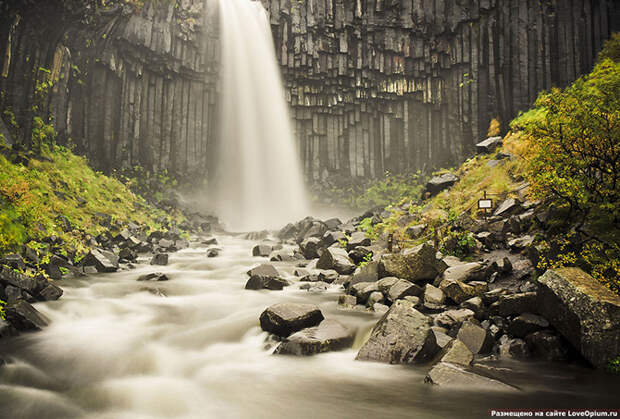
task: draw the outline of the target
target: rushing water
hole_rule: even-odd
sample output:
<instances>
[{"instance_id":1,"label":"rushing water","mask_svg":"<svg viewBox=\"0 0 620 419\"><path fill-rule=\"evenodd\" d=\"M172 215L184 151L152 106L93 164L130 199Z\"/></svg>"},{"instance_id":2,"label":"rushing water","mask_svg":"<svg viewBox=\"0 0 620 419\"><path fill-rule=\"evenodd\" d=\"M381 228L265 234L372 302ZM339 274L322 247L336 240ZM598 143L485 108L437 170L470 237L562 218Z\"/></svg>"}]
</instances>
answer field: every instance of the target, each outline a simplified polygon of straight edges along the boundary
<instances>
[{"instance_id":1,"label":"rushing water","mask_svg":"<svg viewBox=\"0 0 620 419\"><path fill-rule=\"evenodd\" d=\"M356 418L369 417L392 418L469 418L486 417L488 408L511 407L610 407L616 402L602 378L584 368L523 363L501 365L512 369L508 380L521 388L522 392L506 393L470 390L441 389L422 383L428 366L407 367L355 361L356 349L377 319L373 314L338 311L336 303L339 290L335 287L323 293L307 293L294 284L283 291L245 291L246 270L267 259L250 257L251 242L231 237L218 237L224 251L220 257L207 259L204 247L193 247L172 255L169 266L155 268L170 275L170 281L152 283L136 282L138 276L156 269L143 263L134 270L64 281L65 295L60 300L35 306L51 320L51 325L40 332L1 342L0 356L9 362L0 369L0 418L198 418ZM305 358L272 355L265 342L267 335L259 329L258 316L268 305L284 301L317 303L327 318L335 318L359 331L353 349ZM281 263L278 268L289 275L294 268Z\"/></svg>"},{"instance_id":2,"label":"rushing water","mask_svg":"<svg viewBox=\"0 0 620 419\"><path fill-rule=\"evenodd\" d=\"M290 221L301 219L308 213L300 160L297 153L278 65L276 59L271 31L266 13L260 1L240 0L220 0L219 5L221 48L222 52L221 134L217 152L214 199L217 213L230 229L236 231L246 231L279 227Z\"/></svg>"}]
</instances>

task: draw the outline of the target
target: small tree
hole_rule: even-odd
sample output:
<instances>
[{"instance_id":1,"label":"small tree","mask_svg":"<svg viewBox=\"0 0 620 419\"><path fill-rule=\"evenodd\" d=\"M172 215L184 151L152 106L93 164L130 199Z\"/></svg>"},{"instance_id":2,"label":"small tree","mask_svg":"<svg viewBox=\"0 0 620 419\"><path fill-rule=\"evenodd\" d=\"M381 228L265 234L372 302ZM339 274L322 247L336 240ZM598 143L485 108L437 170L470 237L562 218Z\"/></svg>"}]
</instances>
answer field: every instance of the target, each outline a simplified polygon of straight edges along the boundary
<instances>
[{"instance_id":1,"label":"small tree","mask_svg":"<svg viewBox=\"0 0 620 419\"><path fill-rule=\"evenodd\" d=\"M532 140L532 157L530 161L530 180L533 192L540 197L545 197L568 207L570 216L578 218L582 223L593 213L610 216L617 223L620 218L620 209L618 205L620 181L620 64L607 58L599 62L590 74L581 78L564 90L554 89L550 92L541 94L535 105L544 112L544 117L522 127Z\"/></svg>"}]
</instances>

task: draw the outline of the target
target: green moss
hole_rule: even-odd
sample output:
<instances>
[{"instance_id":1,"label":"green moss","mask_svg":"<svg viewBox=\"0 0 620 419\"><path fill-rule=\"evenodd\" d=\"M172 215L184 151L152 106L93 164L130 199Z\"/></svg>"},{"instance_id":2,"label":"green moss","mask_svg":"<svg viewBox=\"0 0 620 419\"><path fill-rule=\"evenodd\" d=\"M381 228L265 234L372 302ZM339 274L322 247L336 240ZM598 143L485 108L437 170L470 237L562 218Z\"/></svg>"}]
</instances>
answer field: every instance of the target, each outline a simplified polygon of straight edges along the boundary
<instances>
[{"instance_id":1,"label":"green moss","mask_svg":"<svg viewBox=\"0 0 620 419\"><path fill-rule=\"evenodd\" d=\"M130 221L147 225L152 229L161 228L154 220L160 216L170 218L178 216L151 209L143 199L133 193L120 181L94 171L89 167L85 158L74 155L69 149L59 146L42 144L42 159L32 159L27 166L12 163L0 154L0 252L12 251L31 239L31 247L36 247L36 241L50 235L58 236L74 249L83 249L84 235L96 235L104 231L105 227L101 225L99 215L105 214L111 217L113 224L124 224ZM73 227L72 231L65 233L59 220L60 215L66 217Z\"/></svg>"}]
</instances>

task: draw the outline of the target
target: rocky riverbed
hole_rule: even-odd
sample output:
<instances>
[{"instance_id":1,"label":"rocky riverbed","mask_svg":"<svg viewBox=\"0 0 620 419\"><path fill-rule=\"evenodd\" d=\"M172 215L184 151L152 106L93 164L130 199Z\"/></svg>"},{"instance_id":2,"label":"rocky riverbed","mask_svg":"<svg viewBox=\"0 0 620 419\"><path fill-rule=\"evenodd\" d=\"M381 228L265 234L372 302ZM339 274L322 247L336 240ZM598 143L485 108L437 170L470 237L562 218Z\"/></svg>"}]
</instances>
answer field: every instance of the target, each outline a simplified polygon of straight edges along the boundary
<instances>
[{"instance_id":1,"label":"rocky riverbed","mask_svg":"<svg viewBox=\"0 0 620 419\"><path fill-rule=\"evenodd\" d=\"M155 417L359 417L381 412L382 417L485 417L489 407L615 407L607 389L616 378L591 369L573 353L571 362L549 362L532 356L527 362L515 360L516 348L529 349L530 340L517 337L543 333L551 354L572 355L560 334L538 317L498 310L509 330L492 328L500 321L481 317L493 304L482 293L483 304L457 305L446 296L441 303L442 280L435 288L402 278L388 279L380 268L377 281L358 281L361 275L374 280L371 262L359 270L347 255L368 243L363 240L349 251L318 249L322 257L306 259L295 242L262 233L246 235L194 235L186 248L170 253L166 265L152 265L153 255L142 252L131 265L120 263L120 272L93 274L54 282L65 291L61 299L32 304L47 324L40 331L2 340L0 356L4 363L0 370L0 416L54 418L85 417L117 418L142 416ZM322 239L350 227L333 222L304 221ZM512 296L500 307L521 307L512 300L536 291L518 290L498 296ZM445 277L448 270L434 252L431 266ZM247 283L265 284L267 289L248 289ZM509 332L519 325L524 329L516 336Z\"/></svg>"}]
</instances>

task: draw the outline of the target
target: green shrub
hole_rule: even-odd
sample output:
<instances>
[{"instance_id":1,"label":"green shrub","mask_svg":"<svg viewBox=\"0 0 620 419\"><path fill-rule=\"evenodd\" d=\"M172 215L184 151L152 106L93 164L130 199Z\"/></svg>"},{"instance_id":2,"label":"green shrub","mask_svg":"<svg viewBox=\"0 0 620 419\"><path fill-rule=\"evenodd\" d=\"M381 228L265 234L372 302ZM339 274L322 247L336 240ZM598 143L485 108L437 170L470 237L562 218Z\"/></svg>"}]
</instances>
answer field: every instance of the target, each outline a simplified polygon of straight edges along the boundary
<instances>
[{"instance_id":1,"label":"green shrub","mask_svg":"<svg viewBox=\"0 0 620 419\"><path fill-rule=\"evenodd\" d=\"M583 223L590 217L609 217L616 222L620 220L620 208L617 204L620 197L620 118L620 63L605 59L599 63L590 74L581 78L563 91L556 89L540 95L536 103L538 117L523 123L523 117L512 126L521 126L531 140L531 155L528 175L534 195L569 209L569 218L579 220ZM544 114L544 118L540 118L540 113Z\"/></svg>"},{"instance_id":2,"label":"green shrub","mask_svg":"<svg viewBox=\"0 0 620 419\"><path fill-rule=\"evenodd\" d=\"M440 249L442 253L449 255L455 256L461 259L471 256L477 249L476 242L472 234L466 231L452 231L447 233L446 237L442 241Z\"/></svg>"},{"instance_id":3,"label":"green shrub","mask_svg":"<svg viewBox=\"0 0 620 419\"><path fill-rule=\"evenodd\" d=\"M617 357L609 361L608 363L607 370L611 372L616 374L620 374L620 356Z\"/></svg>"}]
</instances>

